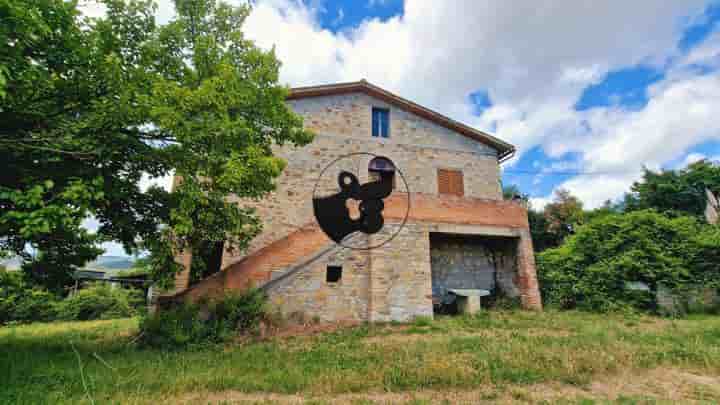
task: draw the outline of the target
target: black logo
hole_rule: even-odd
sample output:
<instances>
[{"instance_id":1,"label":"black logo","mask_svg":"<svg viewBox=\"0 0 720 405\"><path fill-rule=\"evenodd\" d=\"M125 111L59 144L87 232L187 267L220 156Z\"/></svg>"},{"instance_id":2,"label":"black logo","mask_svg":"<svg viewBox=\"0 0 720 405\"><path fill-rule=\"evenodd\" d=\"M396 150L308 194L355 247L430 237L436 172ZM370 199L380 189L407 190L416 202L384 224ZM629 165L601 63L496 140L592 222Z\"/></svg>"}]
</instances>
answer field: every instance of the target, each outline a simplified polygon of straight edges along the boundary
<instances>
[{"instance_id":1,"label":"black logo","mask_svg":"<svg viewBox=\"0 0 720 405\"><path fill-rule=\"evenodd\" d=\"M368 153L353 153L336 159L323 169L313 191L313 204L314 214L320 227L330 239L345 247L353 249L367 250L382 246L392 240L400 231L406 222L409 211L409 191L403 173L387 158ZM358 232L369 235L376 234L382 230L385 224L383 213L385 206L384 200L393 194L405 194L406 206L404 218L395 231L373 244L367 243L347 243L350 236ZM353 166L359 175L358 160L362 161L370 159L367 169L372 180L361 185L358 176L350 171ZM317 196L319 185L326 175L327 183L333 178L337 183L337 188L325 186L324 189L334 189L335 193L325 196ZM352 200L357 202L357 214L354 219L347 203ZM400 192L395 186L399 184L397 175L400 179L405 190Z\"/></svg>"}]
</instances>

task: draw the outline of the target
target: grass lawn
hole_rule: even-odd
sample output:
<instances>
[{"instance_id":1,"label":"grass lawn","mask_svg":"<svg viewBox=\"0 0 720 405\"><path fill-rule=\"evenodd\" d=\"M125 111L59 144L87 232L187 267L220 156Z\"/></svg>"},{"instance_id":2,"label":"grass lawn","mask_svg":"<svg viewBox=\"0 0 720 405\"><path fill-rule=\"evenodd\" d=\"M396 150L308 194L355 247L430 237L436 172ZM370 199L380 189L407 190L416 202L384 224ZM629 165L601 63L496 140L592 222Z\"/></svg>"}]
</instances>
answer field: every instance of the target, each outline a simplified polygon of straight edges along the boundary
<instances>
[{"instance_id":1,"label":"grass lawn","mask_svg":"<svg viewBox=\"0 0 720 405\"><path fill-rule=\"evenodd\" d=\"M678 320L618 315L596 315L574 312L492 312L479 316L420 320L410 325L363 326L309 336L273 339L252 343L237 343L173 352L137 348L132 339L138 328L136 319L0 327L0 403L145 403L272 402L351 403L450 403L487 401L510 402L565 401L569 403L590 403L594 400L626 403L662 401L694 401L714 403L720 401L720 317L704 316Z\"/></svg>"}]
</instances>

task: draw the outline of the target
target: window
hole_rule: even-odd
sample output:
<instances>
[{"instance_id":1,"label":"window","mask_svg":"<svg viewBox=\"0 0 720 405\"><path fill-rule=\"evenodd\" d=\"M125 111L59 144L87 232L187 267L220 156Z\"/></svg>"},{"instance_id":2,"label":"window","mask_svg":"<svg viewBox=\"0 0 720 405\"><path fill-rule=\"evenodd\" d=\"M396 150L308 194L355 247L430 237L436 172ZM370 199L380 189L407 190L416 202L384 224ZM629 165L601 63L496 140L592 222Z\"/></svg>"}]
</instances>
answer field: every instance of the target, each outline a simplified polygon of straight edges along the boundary
<instances>
[{"instance_id":1,"label":"window","mask_svg":"<svg viewBox=\"0 0 720 405\"><path fill-rule=\"evenodd\" d=\"M380 180L383 174L387 175L392 176L392 188L395 189L396 187L396 183L395 168L393 163L388 159L384 157L375 157L370 161L368 166L369 180L372 181L376 181Z\"/></svg>"},{"instance_id":2,"label":"window","mask_svg":"<svg viewBox=\"0 0 720 405\"><path fill-rule=\"evenodd\" d=\"M459 196L464 196L464 189L463 174L461 170L442 169L438 169L437 173L438 181L438 190L439 194L449 194Z\"/></svg>"},{"instance_id":3,"label":"window","mask_svg":"<svg viewBox=\"0 0 720 405\"><path fill-rule=\"evenodd\" d=\"M372 136L376 137L389 138L389 111L388 109L373 107L372 110Z\"/></svg>"},{"instance_id":4,"label":"window","mask_svg":"<svg viewBox=\"0 0 720 405\"><path fill-rule=\"evenodd\" d=\"M341 279L342 273L342 268L341 266L337 266L329 265L328 267L327 265L326 282L329 283L336 283Z\"/></svg>"}]
</instances>

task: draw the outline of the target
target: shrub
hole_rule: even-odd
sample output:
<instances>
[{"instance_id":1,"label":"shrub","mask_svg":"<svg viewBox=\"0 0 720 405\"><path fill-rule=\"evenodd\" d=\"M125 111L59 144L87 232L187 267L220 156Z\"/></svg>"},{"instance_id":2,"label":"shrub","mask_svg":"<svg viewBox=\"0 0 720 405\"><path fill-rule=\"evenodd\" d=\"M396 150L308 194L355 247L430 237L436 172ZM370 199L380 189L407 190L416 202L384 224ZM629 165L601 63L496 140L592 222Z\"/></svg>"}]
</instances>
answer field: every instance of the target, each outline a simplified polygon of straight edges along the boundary
<instances>
[{"instance_id":1,"label":"shrub","mask_svg":"<svg viewBox=\"0 0 720 405\"><path fill-rule=\"evenodd\" d=\"M25 282L22 273L16 272L7 272L5 273L0 273L0 324L11 322L49 321L55 318L59 298L53 294L41 288L31 286Z\"/></svg>"},{"instance_id":2,"label":"shrub","mask_svg":"<svg viewBox=\"0 0 720 405\"><path fill-rule=\"evenodd\" d=\"M137 312L131 307L130 302L131 291L120 288L114 288L110 285L106 283L94 283L62 301L59 306L58 315L60 319L67 320L83 320L110 319L134 316Z\"/></svg>"},{"instance_id":3,"label":"shrub","mask_svg":"<svg viewBox=\"0 0 720 405\"><path fill-rule=\"evenodd\" d=\"M563 308L576 308L597 311L605 311L629 308L644 310L655 310L655 294L661 285L675 292L680 292L697 283L717 285L720 274L717 263L702 258L715 253L720 246L720 238L717 231L709 231L710 226L700 224L692 217L669 218L650 209L623 214L612 214L598 218L583 226L560 247L548 250L538 255L538 273L541 289L545 303ZM650 291L634 291L627 288L628 282L641 282L649 286Z\"/></svg>"},{"instance_id":4,"label":"shrub","mask_svg":"<svg viewBox=\"0 0 720 405\"><path fill-rule=\"evenodd\" d=\"M228 293L218 300L209 301L203 304L180 304L168 309L163 309L142 319L140 327L142 341L145 345L170 349L186 347L192 345L223 342L242 332L253 331L257 326L266 313L266 298L263 292L257 289L251 289L242 294L234 293Z\"/></svg>"}]
</instances>

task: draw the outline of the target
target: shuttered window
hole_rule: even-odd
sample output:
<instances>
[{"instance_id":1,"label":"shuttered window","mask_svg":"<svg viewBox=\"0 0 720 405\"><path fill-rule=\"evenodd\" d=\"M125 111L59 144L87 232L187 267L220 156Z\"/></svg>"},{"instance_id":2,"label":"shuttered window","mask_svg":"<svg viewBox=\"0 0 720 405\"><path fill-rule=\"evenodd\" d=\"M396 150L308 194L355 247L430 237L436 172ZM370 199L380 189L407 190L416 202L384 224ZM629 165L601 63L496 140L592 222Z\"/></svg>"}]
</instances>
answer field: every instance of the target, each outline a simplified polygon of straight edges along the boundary
<instances>
[{"instance_id":1,"label":"shuttered window","mask_svg":"<svg viewBox=\"0 0 720 405\"><path fill-rule=\"evenodd\" d=\"M449 194L459 196L464 196L464 189L463 174L461 170L438 169L438 190L439 194Z\"/></svg>"},{"instance_id":2,"label":"shuttered window","mask_svg":"<svg viewBox=\"0 0 720 405\"><path fill-rule=\"evenodd\" d=\"M372 136L376 137L389 138L389 111L388 109L373 107L372 112Z\"/></svg>"}]
</instances>

